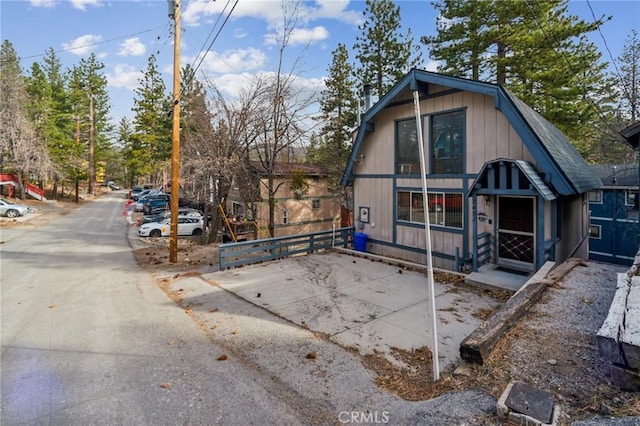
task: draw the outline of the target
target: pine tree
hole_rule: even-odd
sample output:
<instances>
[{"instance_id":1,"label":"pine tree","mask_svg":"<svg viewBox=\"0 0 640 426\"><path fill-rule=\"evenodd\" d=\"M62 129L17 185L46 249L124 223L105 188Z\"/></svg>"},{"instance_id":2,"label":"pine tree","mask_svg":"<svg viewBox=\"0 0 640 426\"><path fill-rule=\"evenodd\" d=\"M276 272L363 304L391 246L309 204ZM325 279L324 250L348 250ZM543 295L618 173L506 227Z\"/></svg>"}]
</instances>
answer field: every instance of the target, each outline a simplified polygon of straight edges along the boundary
<instances>
[{"instance_id":1,"label":"pine tree","mask_svg":"<svg viewBox=\"0 0 640 426\"><path fill-rule=\"evenodd\" d=\"M441 69L448 74L498 83L503 85L563 131L586 158L599 141L587 125L603 114L599 106L613 102L606 95L612 91L611 82L605 75L606 66L594 44L588 41L585 34L596 29L607 20L605 16L590 24L567 13L567 0L552 0L541 2L487 0L473 3L460 0L445 0L436 4L442 18L436 37L423 37L422 41L430 46L432 58L443 62Z\"/></svg>"},{"instance_id":2,"label":"pine tree","mask_svg":"<svg viewBox=\"0 0 640 426\"><path fill-rule=\"evenodd\" d=\"M329 76L326 82L326 89L321 93L320 104L321 112L320 119L324 124L320 132L320 137L313 137L307 152L307 157L311 162L322 165L328 170L329 190L336 191L340 189L340 181L345 169L351 146L352 132L356 124L357 99L354 94L355 86L352 67L349 62L348 50L344 44L339 44L337 49L332 52L333 60L328 70Z\"/></svg>"},{"instance_id":3,"label":"pine tree","mask_svg":"<svg viewBox=\"0 0 640 426\"><path fill-rule=\"evenodd\" d=\"M71 109L75 118L80 120L80 141L86 144L87 151L86 158L88 162L88 191L93 194L96 181L96 174L97 166L103 158L103 152L109 148L108 134L111 129L108 113L110 109L108 93L106 89L107 83L106 77L101 73L105 65L98 61L94 53L87 58L81 59L80 63L72 68L69 83L69 98L71 102Z\"/></svg>"},{"instance_id":4,"label":"pine tree","mask_svg":"<svg viewBox=\"0 0 640 426\"><path fill-rule=\"evenodd\" d=\"M382 96L401 78L412 68L420 66L422 61L420 52L412 37L411 28L405 34L401 34L400 8L394 5L393 0L366 0L366 8L363 12L364 23L359 26L362 35L357 37L354 47L359 65L356 74L360 80L360 88L366 84L371 84L374 92L378 97Z\"/></svg>"},{"instance_id":5,"label":"pine tree","mask_svg":"<svg viewBox=\"0 0 640 426\"><path fill-rule=\"evenodd\" d=\"M136 95L133 109L135 116L133 120L134 128L134 133L131 137L131 146L126 161L127 166L135 181L140 177L159 173L163 167L168 168L166 162L171 158L172 142L171 98L167 94L164 82L157 67L155 55L151 55L149 59L147 69L140 81L140 85L135 90Z\"/></svg>"},{"instance_id":6,"label":"pine tree","mask_svg":"<svg viewBox=\"0 0 640 426\"><path fill-rule=\"evenodd\" d=\"M621 115L629 120L626 124L632 124L640 119L640 41L636 30L632 30L631 34L627 36L622 52L618 59L620 65L620 69L622 108L623 112Z\"/></svg>"},{"instance_id":7,"label":"pine tree","mask_svg":"<svg viewBox=\"0 0 640 426\"><path fill-rule=\"evenodd\" d=\"M73 115L69 91L67 87L67 77L62 72L60 61L53 49L49 49L46 53L42 64L36 62L32 64L30 75L27 79L27 91L29 95L29 101L28 108L31 119L41 140L45 143L53 163L53 194L57 195L59 184L63 184L65 180L75 183L82 179L86 179L88 170L83 170L83 164L86 160L84 147L78 143L77 127L80 117Z\"/></svg>"}]
</instances>

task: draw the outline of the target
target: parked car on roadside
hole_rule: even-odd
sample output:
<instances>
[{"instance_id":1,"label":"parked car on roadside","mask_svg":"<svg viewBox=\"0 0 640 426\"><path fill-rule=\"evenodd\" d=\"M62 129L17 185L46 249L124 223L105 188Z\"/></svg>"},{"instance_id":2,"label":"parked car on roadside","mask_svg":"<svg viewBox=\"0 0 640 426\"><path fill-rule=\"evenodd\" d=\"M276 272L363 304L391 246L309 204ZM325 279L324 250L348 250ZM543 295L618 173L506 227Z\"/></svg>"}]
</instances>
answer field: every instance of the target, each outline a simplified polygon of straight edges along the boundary
<instances>
[{"instance_id":1,"label":"parked car on roadside","mask_svg":"<svg viewBox=\"0 0 640 426\"><path fill-rule=\"evenodd\" d=\"M156 214L164 212L170 210L170 203L167 199L160 198L156 199L147 200L143 205L143 214L148 215Z\"/></svg>"},{"instance_id":2,"label":"parked car on roadside","mask_svg":"<svg viewBox=\"0 0 640 426\"><path fill-rule=\"evenodd\" d=\"M160 222L167 219L170 219L171 215L170 211L148 215L143 216L141 220L141 224L155 222ZM190 208L182 208L182 207L178 209L178 216L186 216L203 217L203 213L198 210Z\"/></svg>"},{"instance_id":3,"label":"parked car on roadside","mask_svg":"<svg viewBox=\"0 0 640 426\"><path fill-rule=\"evenodd\" d=\"M114 181L109 181L107 184L110 190L114 191L122 189L121 188L121 187L117 185Z\"/></svg>"},{"instance_id":4,"label":"parked car on roadside","mask_svg":"<svg viewBox=\"0 0 640 426\"><path fill-rule=\"evenodd\" d=\"M132 199L135 201L139 201L143 198L151 195L160 194L161 192L160 190L154 189L147 189L142 191L136 195L132 195Z\"/></svg>"},{"instance_id":5,"label":"parked car on roadside","mask_svg":"<svg viewBox=\"0 0 640 426\"><path fill-rule=\"evenodd\" d=\"M0 215L5 216L11 218L22 216L30 212L30 207L25 205L19 204L14 203L4 198L0 198Z\"/></svg>"},{"instance_id":6,"label":"parked car on roadside","mask_svg":"<svg viewBox=\"0 0 640 426\"><path fill-rule=\"evenodd\" d=\"M178 236L197 236L202 235L203 229L203 221L201 217L189 216L179 216L178 219L177 230ZM160 222L153 222L140 225L138 231L138 235L142 237L152 237L169 236L171 224L169 218Z\"/></svg>"}]
</instances>

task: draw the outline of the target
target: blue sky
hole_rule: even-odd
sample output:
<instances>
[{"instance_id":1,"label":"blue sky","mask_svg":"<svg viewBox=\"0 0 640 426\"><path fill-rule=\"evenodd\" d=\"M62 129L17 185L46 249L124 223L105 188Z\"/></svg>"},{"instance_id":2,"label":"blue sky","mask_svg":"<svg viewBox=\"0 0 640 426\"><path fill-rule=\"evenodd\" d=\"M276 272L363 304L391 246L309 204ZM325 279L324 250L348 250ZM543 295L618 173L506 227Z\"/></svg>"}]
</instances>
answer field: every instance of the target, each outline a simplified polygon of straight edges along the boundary
<instances>
[{"instance_id":1,"label":"blue sky","mask_svg":"<svg viewBox=\"0 0 640 426\"><path fill-rule=\"evenodd\" d=\"M115 123L123 116L132 117L133 90L152 53L158 58L158 65L165 77L168 92L172 89L173 49L172 21L167 16L167 1L161 0L1 0L0 5L0 36L10 41L20 57L23 69L28 72L33 62L41 62L43 53L51 47L56 51L64 67L71 67L93 52L104 65L112 104L111 114ZM232 95L248 84L253 74L273 71L277 65L278 47L272 40L282 20L280 0L240 0L199 67L198 78L213 81L225 94ZM315 0L302 3L302 18L292 35L290 46L285 55L290 62L301 57L297 70L299 84L315 90L321 86L331 60L331 53L341 42L350 48L359 34L358 25L361 21L365 1L331 0ZM604 14L614 16L600 31L589 34L589 38L597 45L607 62L620 55L625 39L633 29L640 29L640 0L609 1L585 0L571 0L568 12L590 22ZM235 1L219 0L182 0L181 64L197 65L200 61L198 53L208 48L222 21L215 25L225 7L229 10ZM396 4L401 8L403 30L410 28L416 41L421 35L434 35L437 13L430 1L397 0ZM435 69L425 47L423 52L424 68Z\"/></svg>"}]
</instances>

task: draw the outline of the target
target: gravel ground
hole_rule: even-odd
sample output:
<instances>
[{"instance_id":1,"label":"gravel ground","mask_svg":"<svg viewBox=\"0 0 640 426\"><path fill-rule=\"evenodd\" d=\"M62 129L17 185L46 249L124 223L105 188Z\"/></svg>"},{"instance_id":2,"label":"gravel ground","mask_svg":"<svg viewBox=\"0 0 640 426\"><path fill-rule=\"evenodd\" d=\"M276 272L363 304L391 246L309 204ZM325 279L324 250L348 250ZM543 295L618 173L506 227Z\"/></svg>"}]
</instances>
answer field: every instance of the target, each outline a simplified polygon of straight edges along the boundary
<instances>
[{"instance_id":1,"label":"gravel ground","mask_svg":"<svg viewBox=\"0 0 640 426\"><path fill-rule=\"evenodd\" d=\"M502 339L485 368L503 380L520 380L538 388L552 393L564 411L562 422L569 425L575 418L600 422L579 424L612 424L615 417L629 415L640 416L640 403L637 394L622 392L611 384L607 361L600 356L595 336L606 317L616 289L617 273L626 272L627 267L588 261L588 266L577 266L558 283L547 290L540 301L532 307L519 324ZM622 424L640 424L640 417L626 418Z\"/></svg>"}]
</instances>

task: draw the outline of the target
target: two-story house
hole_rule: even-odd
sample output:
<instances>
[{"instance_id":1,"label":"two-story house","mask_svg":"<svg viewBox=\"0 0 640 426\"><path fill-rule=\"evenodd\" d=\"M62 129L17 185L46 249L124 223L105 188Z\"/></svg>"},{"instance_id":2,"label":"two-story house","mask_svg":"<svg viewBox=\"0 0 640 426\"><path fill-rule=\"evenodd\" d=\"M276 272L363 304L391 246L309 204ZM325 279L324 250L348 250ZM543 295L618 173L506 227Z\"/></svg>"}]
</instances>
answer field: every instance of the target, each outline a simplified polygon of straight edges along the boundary
<instances>
[{"instance_id":1,"label":"two-story house","mask_svg":"<svg viewBox=\"0 0 640 426\"><path fill-rule=\"evenodd\" d=\"M284 162L277 162L272 174L275 192L274 201L274 225L275 237L308 233L329 230L340 225L340 199L328 190L327 173L323 167L306 163ZM269 206L268 183L269 174L259 161L250 161L249 178L239 181L231 190L225 206L228 217L238 223L246 221L255 222L257 228L245 225L244 230L254 235L250 238L268 237L267 232L269 220ZM249 190L241 190L240 185L250 185Z\"/></svg>"},{"instance_id":2,"label":"two-story house","mask_svg":"<svg viewBox=\"0 0 640 426\"><path fill-rule=\"evenodd\" d=\"M589 226L588 192L600 186L600 181L562 132L502 86L413 69L365 113L358 129L342 184L352 187L356 231L367 236L366 250L377 254L424 263L426 250L425 220L429 221L434 266L451 270L476 269L484 263L526 272L536 271L547 260L562 261L572 256L588 258ZM423 193L421 162L425 168L427 191L426 201ZM424 163L418 144L419 140L423 141Z\"/></svg>"}]
</instances>

